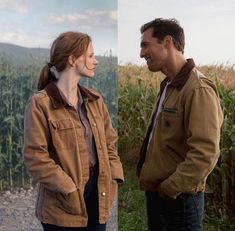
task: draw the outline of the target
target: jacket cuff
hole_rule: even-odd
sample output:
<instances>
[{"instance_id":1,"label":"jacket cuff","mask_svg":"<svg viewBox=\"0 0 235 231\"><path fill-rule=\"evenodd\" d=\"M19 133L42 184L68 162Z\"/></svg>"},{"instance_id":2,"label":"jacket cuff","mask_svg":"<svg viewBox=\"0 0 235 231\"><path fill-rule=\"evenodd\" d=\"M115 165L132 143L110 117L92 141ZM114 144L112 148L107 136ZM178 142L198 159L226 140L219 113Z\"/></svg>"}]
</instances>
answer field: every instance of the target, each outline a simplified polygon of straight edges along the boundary
<instances>
[{"instance_id":1,"label":"jacket cuff","mask_svg":"<svg viewBox=\"0 0 235 231\"><path fill-rule=\"evenodd\" d=\"M176 199L176 198L181 192L180 193L177 189L175 185L174 187L174 183L171 182L170 179L167 179L161 183L159 187L159 189L163 195L164 194L167 197L172 199Z\"/></svg>"},{"instance_id":2,"label":"jacket cuff","mask_svg":"<svg viewBox=\"0 0 235 231\"><path fill-rule=\"evenodd\" d=\"M112 175L112 179L114 179L118 180L118 184L119 182L123 182L124 180L124 175L123 170L121 165L120 165L113 167L111 170Z\"/></svg>"},{"instance_id":3,"label":"jacket cuff","mask_svg":"<svg viewBox=\"0 0 235 231\"><path fill-rule=\"evenodd\" d=\"M115 178L115 179L118 184L121 184L125 181L123 179Z\"/></svg>"},{"instance_id":4,"label":"jacket cuff","mask_svg":"<svg viewBox=\"0 0 235 231\"><path fill-rule=\"evenodd\" d=\"M69 177L67 177L61 186L58 190L60 192L66 195L77 190L77 188L75 184L71 178Z\"/></svg>"}]
</instances>

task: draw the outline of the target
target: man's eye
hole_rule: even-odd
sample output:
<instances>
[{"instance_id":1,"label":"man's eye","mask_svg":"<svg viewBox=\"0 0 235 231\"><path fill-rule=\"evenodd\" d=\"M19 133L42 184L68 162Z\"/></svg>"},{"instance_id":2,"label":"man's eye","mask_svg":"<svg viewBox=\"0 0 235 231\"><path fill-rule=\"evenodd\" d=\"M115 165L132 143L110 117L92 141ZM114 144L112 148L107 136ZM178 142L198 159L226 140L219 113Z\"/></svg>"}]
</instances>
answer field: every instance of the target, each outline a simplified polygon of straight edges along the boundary
<instances>
[{"instance_id":1,"label":"man's eye","mask_svg":"<svg viewBox=\"0 0 235 231\"><path fill-rule=\"evenodd\" d=\"M147 46L146 42L145 44L144 42L142 45L141 43L141 48L146 48Z\"/></svg>"}]
</instances>

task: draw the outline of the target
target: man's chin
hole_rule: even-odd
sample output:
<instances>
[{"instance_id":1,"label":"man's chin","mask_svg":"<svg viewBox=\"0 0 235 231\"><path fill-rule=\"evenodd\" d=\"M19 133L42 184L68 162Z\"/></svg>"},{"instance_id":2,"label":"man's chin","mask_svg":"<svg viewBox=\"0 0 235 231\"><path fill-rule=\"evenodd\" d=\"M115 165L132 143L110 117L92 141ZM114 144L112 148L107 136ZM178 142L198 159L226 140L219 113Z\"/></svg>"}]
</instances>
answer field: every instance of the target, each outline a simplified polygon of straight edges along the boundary
<instances>
[{"instance_id":1,"label":"man's chin","mask_svg":"<svg viewBox=\"0 0 235 231\"><path fill-rule=\"evenodd\" d=\"M154 72L158 72L159 70L158 69L153 67L149 65L148 66L149 71Z\"/></svg>"}]
</instances>

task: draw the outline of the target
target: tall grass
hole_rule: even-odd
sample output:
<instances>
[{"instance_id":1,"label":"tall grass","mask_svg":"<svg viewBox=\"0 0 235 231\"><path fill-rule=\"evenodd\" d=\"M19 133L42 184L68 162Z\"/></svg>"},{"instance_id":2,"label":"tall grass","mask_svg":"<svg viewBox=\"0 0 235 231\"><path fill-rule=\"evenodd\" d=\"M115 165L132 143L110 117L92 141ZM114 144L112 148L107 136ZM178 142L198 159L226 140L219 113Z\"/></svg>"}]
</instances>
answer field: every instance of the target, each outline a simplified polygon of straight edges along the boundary
<instances>
[{"instance_id":1,"label":"tall grass","mask_svg":"<svg viewBox=\"0 0 235 231\"><path fill-rule=\"evenodd\" d=\"M130 186L126 185L122 186L119 191L120 209L119 224L121 230L128 225L124 217L128 217L131 213L134 217L138 216L135 212L139 209L143 215L145 212L145 206L142 202L144 195L137 191L138 189L137 180L135 176L135 168L141 143L143 139L152 108L160 83L163 78L162 75L150 73L146 67L140 67L133 65L119 66L118 72L119 82L119 102L118 106L119 142L119 152L124 165L124 169L126 173L127 182ZM222 66L205 66L200 68L202 72L216 83L219 92L224 113L224 121L221 134L221 155L216 167L208 179L207 200L205 226L205 230L226 230L235 230L230 218L235 216L235 147L235 72L233 66L229 67ZM136 217L136 230L145 230L146 224L141 220L140 222ZM132 210L127 202L130 195L137 198L137 205L133 205ZM222 224L215 223L216 219Z\"/></svg>"},{"instance_id":2,"label":"tall grass","mask_svg":"<svg viewBox=\"0 0 235 231\"><path fill-rule=\"evenodd\" d=\"M119 139L118 146L121 153L127 153L130 151L135 151L135 149L138 151L145 132L152 109L153 103L160 85L163 76L157 76L149 72L146 68L142 68L138 66L119 66L118 73L118 81L119 85L118 96L118 109ZM129 157L126 155L125 160ZM132 161L134 156L131 156Z\"/></svg>"},{"instance_id":3,"label":"tall grass","mask_svg":"<svg viewBox=\"0 0 235 231\"><path fill-rule=\"evenodd\" d=\"M0 98L1 96L0 104L0 177L0 190L7 188L11 189L16 186L25 186L30 180L23 163L22 152L23 138L22 140L23 132L23 117L26 99L27 100L35 87L36 74L38 70L37 65L31 65L19 66L12 62L11 57L3 56L0 59Z\"/></svg>"},{"instance_id":4,"label":"tall grass","mask_svg":"<svg viewBox=\"0 0 235 231\"><path fill-rule=\"evenodd\" d=\"M215 206L219 209L221 209L230 214L235 215L235 162L235 91L229 85L229 90L224 87L218 80L217 82L217 86L221 100L221 104L223 109L224 115L224 122L222 127L220 144L221 150L221 155L216 167L210 176L209 180L209 184L211 189L213 193L213 197L215 202Z\"/></svg>"}]
</instances>

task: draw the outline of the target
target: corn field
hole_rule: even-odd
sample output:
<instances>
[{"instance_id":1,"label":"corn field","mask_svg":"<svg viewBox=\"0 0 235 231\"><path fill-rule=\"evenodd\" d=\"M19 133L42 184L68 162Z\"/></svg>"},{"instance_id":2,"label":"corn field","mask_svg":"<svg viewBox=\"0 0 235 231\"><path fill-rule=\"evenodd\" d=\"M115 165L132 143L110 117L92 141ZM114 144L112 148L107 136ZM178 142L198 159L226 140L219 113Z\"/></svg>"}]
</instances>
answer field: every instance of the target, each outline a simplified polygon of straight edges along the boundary
<instances>
[{"instance_id":1,"label":"corn field","mask_svg":"<svg viewBox=\"0 0 235 231\"><path fill-rule=\"evenodd\" d=\"M25 105L30 95L31 95L36 91L36 87L38 76L40 69L46 62L48 58L47 57L41 58L34 57L25 64L24 65L17 63L17 60L4 54L0 54L0 134L0 191L6 189L12 189L15 187L27 187L31 185L31 179L25 168L23 161L22 146L23 148L23 122ZM104 57L98 56L99 64L97 71L96 77L90 81L84 77L82 85L91 86L99 91L104 97L110 111L111 117L116 125L117 100L116 93L116 77L117 57Z\"/></svg>"},{"instance_id":2,"label":"corn field","mask_svg":"<svg viewBox=\"0 0 235 231\"><path fill-rule=\"evenodd\" d=\"M131 65L119 66L118 72L119 90L118 118L119 130L119 153L124 164L126 173L128 171L135 172L135 168L141 143L143 139L154 101L159 88L160 83L164 76L158 74L149 72L146 66L142 67ZM220 146L221 150L221 154L216 167L208 179L207 198L210 203L215 209L223 214L227 214L234 218L235 214L235 71L234 67L226 67L222 66L204 66L199 68L202 72L216 83L219 93L224 114L224 121L222 129ZM120 198L123 196L119 194Z\"/></svg>"}]
</instances>

